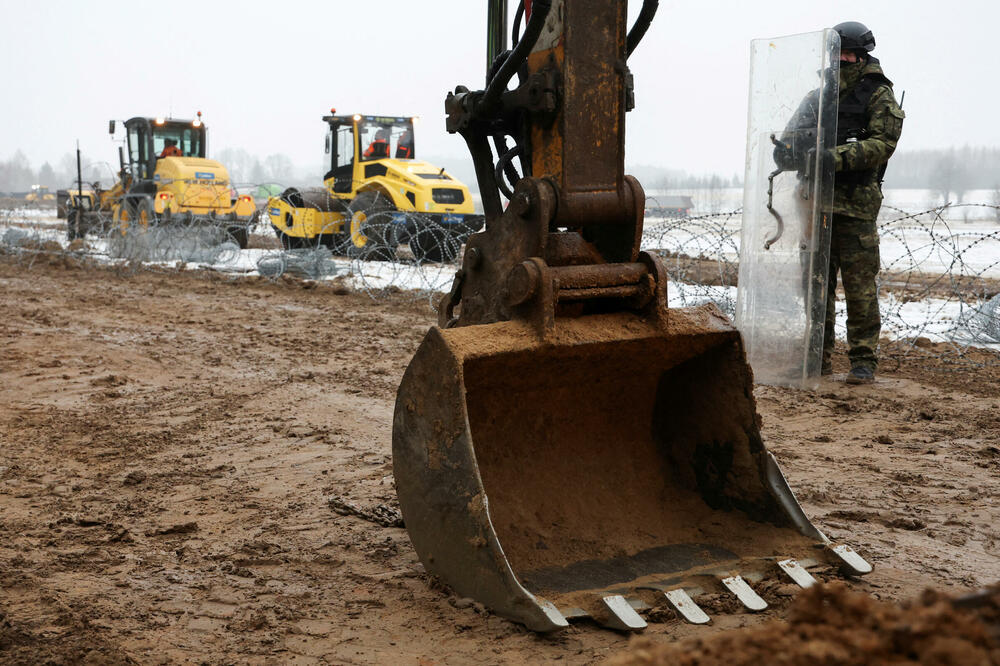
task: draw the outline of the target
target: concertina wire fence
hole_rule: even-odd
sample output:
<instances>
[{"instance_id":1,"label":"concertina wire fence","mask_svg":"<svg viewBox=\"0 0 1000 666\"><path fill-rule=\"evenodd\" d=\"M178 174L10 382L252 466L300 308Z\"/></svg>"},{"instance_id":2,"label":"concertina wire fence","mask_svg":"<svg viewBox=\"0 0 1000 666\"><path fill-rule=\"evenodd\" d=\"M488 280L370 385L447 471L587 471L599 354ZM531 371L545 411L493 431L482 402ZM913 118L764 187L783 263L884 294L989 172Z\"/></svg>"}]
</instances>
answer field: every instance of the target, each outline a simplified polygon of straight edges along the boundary
<instances>
[{"instance_id":1,"label":"concertina wire fence","mask_svg":"<svg viewBox=\"0 0 1000 666\"><path fill-rule=\"evenodd\" d=\"M392 293L435 302L448 290L461 259L462 243L470 232L417 213L388 213L378 206L365 211L370 242L361 250L346 231L307 242L279 241L262 204L245 232L223 219L181 216L153 219L144 224L112 220L110 215L92 213L85 234L69 241L66 220L58 219L54 208L9 200L0 202L0 253L29 267L41 257L60 253L127 271L201 267L235 278L252 275L276 281L287 276L347 286L377 299ZM1000 206L989 204L945 204L914 213L884 205L879 223L882 269L879 280L883 334L893 339L895 356L933 356L954 368L1000 365ZM664 215L655 197L648 197L642 247L663 257L671 281L670 306L690 306L712 301L731 317L735 313L741 212L672 217ZM843 300L838 301L838 337L844 334Z\"/></svg>"}]
</instances>

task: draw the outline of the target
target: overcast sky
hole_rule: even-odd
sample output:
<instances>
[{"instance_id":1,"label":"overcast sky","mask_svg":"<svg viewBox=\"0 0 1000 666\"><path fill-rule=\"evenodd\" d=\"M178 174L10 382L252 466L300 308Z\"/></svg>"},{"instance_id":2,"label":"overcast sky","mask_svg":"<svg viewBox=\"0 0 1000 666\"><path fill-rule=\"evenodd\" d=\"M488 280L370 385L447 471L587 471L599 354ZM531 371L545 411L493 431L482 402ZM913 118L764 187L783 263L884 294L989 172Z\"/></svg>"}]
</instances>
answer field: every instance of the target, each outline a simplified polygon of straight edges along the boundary
<instances>
[{"instance_id":1,"label":"overcast sky","mask_svg":"<svg viewBox=\"0 0 1000 666\"><path fill-rule=\"evenodd\" d=\"M124 119L136 115L190 117L200 110L209 129L210 151L239 146L260 157L282 151L303 167L319 163L325 129L319 118L333 106L342 112L418 115L417 152L457 160L468 159L463 140L444 131L443 98L457 84L482 87L485 67L485 0L409 0L241 2L171 0L167 2L35 0L0 0L0 74L4 86L0 111L0 160L21 148L36 168L44 161L55 163L79 141L85 153L115 162L116 150L106 131L108 118ZM815 3L792 0L753 2L661 0L657 18L629 64L635 76L637 108L628 117L627 163L724 174L743 173L750 40L822 29L844 20L861 20L875 32L876 53L899 93L905 89L906 122L899 150L964 145L1000 146L996 40L1000 3L989 0L880 0L863 3ZM641 1L632 0L629 13L636 14Z\"/></svg>"}]
</instances>

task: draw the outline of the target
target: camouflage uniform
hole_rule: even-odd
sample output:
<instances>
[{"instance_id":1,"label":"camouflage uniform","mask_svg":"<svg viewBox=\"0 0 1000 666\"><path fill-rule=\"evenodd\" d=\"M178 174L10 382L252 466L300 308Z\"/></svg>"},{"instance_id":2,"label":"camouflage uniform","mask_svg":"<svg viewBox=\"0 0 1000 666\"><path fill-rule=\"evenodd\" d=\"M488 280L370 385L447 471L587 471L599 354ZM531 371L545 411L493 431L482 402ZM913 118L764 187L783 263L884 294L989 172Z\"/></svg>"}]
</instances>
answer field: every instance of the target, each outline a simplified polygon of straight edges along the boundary
<instances>
[{"instance_id":1,"label":"camouflage uniform","mask_svg":"<svg viewBox=\"0 0 1000 666\"><path fill-rule=\"evenodd\" d=\"M875 372L878 365L876 351L881 325L876 286L876 279L880 267L879 244L875 219L867 220L835 213L832 217L832 224L822 365L825 369L830 367L835 337L834 333L837 273L841 272L848 314L847 335L851 367L864 366Z\"/></svg>"},{"instance_id":2,"label":"camouflage uniform","mask_svg":"<svg viewBox=\"0 0 1000 666\"><path fill-rule=\"evenodd\" d=\"M867 124L861 136L832 148L835 177L833 208L823 211L832 215L832 228L823 357L823 367L829 367L833 349L837 271L841 272L847 304L847 336L851 367L866 367L874 372L877 368L877 347L881 325L877 299L876 278L880 268L879 245L876 222L882 199L880 178L882 165L886 163L896 148L905 115L895 100L890 83L885 79L877 59L871 57L854 65L841 63L840 98L842 104L866 75L872 75L883 79L869 98L866 110Z\"/></svg>"}]
</instances>

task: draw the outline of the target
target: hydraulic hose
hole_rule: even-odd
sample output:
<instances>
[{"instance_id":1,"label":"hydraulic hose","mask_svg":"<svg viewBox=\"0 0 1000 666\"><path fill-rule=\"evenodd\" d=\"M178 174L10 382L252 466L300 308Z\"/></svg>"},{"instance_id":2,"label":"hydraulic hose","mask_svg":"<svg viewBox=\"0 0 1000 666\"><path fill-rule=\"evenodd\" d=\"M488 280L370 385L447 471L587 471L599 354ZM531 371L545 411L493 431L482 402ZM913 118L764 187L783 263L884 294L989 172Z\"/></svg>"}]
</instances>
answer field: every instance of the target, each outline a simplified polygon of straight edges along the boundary
<instances>
[{"instance_id":1,"label":"hydraulic hose","mask_svg":"<svg viewBox=\"0 0 1000 666\"><path fill-rule=\"evenodd\" d=\"M631 29L629 31L626 40L626 59L630 56L644 36L648 29L658 8L658 0L644 0L640 13Z\"/></svg>"},{"instance_id":2,"label":"hydraulic hose","mask_svg":"<svg viewBox=\"0 0 1000 666\"><path fill-rule=\"evenodd\" d=\"M511 185L515 185L518 175L512 164L513 158L523 153L520 145L505 151L500 157L495 167L494 175L497 186L508 200L513 199L513 192L511 188L506 185L508 180ZM506 142L501 136L497 147L506 149ZM497 142L496 136L493 142Z\"/></svg>"},{"instance_id":3,"label":"hydraulic hose","mask_svg":"<svg viewBox=\"0 0 1000 666\"><path fill-rule=\"evenodd\" d=\"M551 6L551 0L535 0L532 6L532 14L527 24L523 38L519 41L497 73L489 83L485 93L477 105L476 111L478 115L487 115L495 108L512 77L526 60L528 55L534 47L540 35Z\"/></svg>"},{"instance_id":4,"label":"hydraulic hose","mask_svg":"<svg viewBox=\"0 0 1000 666\"><path fill-rule=\"evenodd\" d=\"M521 0L515 13L512 30L511 41L512 46L516 46L519 41L520 28L524 13L524 0Z\"/></svg>"}]
</instances>

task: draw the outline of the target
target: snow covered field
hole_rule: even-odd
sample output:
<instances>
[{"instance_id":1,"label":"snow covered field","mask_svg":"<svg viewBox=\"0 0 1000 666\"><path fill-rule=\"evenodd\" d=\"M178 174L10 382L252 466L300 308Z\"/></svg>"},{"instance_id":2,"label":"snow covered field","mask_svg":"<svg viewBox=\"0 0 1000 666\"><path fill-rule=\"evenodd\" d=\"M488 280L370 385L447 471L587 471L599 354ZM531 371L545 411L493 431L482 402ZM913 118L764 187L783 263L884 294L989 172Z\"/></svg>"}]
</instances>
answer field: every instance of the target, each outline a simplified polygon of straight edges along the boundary
<instances>
[{"instance_id":1,"label":"snow covered field","mask_svg":"<svg viewBox=\"0 0 1000 666\"><path fill-rule=\"evenodd\" d=\"M883 270L895 272L955 273L1000 279L1000 205L993 205L994 192L987 190L966 192L963 200L978 203L955 204L940 210L941 200L930 190L888 190L886 194L880 218L880 252ZM684 194L692 197L695 206L690 219L649 217L644 224L643 246L692 256L719 257L731 261L738 261L743 190L730 188L721 190L672 190L647 192L647 208L656 206L656 196Z\"/></svg>"},{"instance_id":2,"label":"snow covered field","mask_svg":"<svg viewBox=\"0 0 1000 666\"><path fill-rule=\"evenodd\" d=\"M198 237L180 232L147 235L130 243L123 243L113 236L89 236L77 253L103 263L121 263L137 260L144 266L182 266L187 269L205 268L235 275L275 277L285 273L324 280L343 279L353 288L373 292L389 288L427 292L445 292L451 287L456 265L431 263L368 261L333 256L324 248L288 252L264 249L241 249L231 241L211 244L197 243ZM56 218L54 210L25 209L13 211L0 211L0 243L12 247L53 242L68 250L65 222ZM254 231L270 235L270 228Z\"/></svg>"},{"instance_id":3,"label":"snow covered field","mask_svg":"<svg viewBox=\"0 0 1000 666\"><path fill-rule=\"evenodd\" d=\"M883 270L895 272L916 271L929 274L952 272L1000 279L1000 224L983 221L953 221L930 219L880 220L880 253ZM722 258L733 263L739 260L741 218L739 214L687 220L656 218L647 219L644 224L643 247L647 249L660 249L695 257Z\"/></svg>"}]
</instances>

